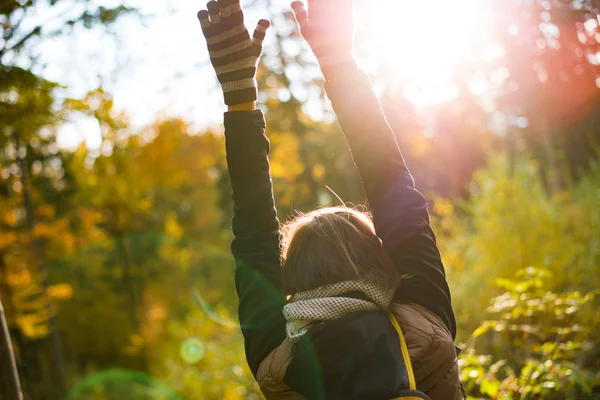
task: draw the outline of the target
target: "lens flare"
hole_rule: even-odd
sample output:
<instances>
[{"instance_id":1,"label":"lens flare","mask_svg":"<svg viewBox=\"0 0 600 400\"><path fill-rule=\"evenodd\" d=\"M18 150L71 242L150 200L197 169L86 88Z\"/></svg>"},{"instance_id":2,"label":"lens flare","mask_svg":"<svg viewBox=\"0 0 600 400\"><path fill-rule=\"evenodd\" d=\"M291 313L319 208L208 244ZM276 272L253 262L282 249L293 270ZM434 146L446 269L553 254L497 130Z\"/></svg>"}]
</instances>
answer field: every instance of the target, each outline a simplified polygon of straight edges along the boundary
<instances>
[{"instance_id":1,"label":"lens flare","mask_svg":"<svg viewBox=\"0 0 600 400\"><path fill-rule=\"evenodd\" d=\"M233 328L240 329L240 324L228 318L223 316L217 311L212 308L202 297L197 289L195 289L194 292L196 300L208 317L213 321L223 326Z\"/></svg>"},{"instance_id":2,"label":"lens flare","mask_svg":"<svg viewBox=\"0 0 600 400\"><path fill-rule=\"evenodd\" d=\"M492 46L486 33L489 29L486 25L493 16L489 2L484 0L458 0L454 1L440 0L423 1L401 0L385 0L374 3L364 0L357 3L356 22L360 49L366 52L366 64L374 63L379 66L378 72L385 76L392 85L396 83L407 88L406 96L412 101L421 105L432 105L444 102L456 96L457 92L454 86L454 75L475 58L485 57L480 48L490 49Z\"/></svg>"},{"instance_id":3,"label":"lens flare","mask_svg":"<svg viewBox=\"0 0 600 400\"><path fill-rule=\"evenodd\" d=\"M186 363L191 364L195 364L202 360L206 353L205 345L200 339L196 338L187 338L182 344L180 348L180 356Z\"/></svg>"}]
</instances>

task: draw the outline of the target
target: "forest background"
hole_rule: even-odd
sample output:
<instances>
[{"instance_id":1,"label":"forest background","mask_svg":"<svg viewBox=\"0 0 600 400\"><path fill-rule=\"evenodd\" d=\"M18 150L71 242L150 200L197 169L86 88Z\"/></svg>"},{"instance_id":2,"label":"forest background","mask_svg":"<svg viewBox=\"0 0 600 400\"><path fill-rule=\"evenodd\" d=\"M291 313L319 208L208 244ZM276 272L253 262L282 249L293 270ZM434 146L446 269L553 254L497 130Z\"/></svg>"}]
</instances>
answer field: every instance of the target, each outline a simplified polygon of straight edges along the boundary
<instances>
[{"instance_id":1,"label":"forest background","mask_svg":"<svg viewBox=\"0 0 600 400\"><path fill-rule=\"evenodd\" d=\"M262 397L246 366L236 314L232 259L229 250L232 206L220 122L224 109L194 13L203 6L194 2L68 0L0 0L0 292L25 399L257 399ZM426 195L453 296L459 331L461 376L472 398L503 399L600 399L600 153L600 1L593 0L463 0L445 1L388 0L376 8L361 0L356 57L369 74L420 191ZM347 203L365 204L365 197L342 134L325 97L315 61L295 31L287 3L276 0L242 1L251 22L265 16L274 22L259 74L261 108L266 109L275 195L280 219L317 207L340 204L333 192ZM396 4L404 22L377 21L381 31L371 29L385 5ZM0 399L9 399L9 367L0 365ZM467 22L475 24L467 38L451 35Z\"/></svg>"}]
</instances>

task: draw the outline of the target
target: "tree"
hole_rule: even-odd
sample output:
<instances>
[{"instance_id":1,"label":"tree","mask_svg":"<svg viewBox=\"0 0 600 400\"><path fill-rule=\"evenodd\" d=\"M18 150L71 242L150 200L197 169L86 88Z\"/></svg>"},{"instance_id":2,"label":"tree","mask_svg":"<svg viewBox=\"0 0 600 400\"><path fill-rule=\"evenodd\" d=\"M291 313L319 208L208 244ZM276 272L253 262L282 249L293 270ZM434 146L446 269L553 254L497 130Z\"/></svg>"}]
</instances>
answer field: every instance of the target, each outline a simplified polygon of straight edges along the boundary
<instances>
[{"instance_id":1,"label":"tree","mask_svg":"<svg viewBox=\"0 0 600 400\"><path fill-rule=\"evenodd\" d=\"M513 126L508 128L510 137L514 141L522 140L544 161L548 173L545 177L548 187L555 191L561 190L569 179L576 176L578 167L587 167L594 154L589 149L600 140L597 130L573 130L572 127L594 115L593 120L597 119L600 93L596 84L600 69L596 56L600 51L599 31L597 19L600 7L597 1L570 1L555 0L526 2L512 1L495 1L496 19L495 34L504 48L504 56L497 67L505 68L507 78L498 98L499 107L507 116L526 117L527 130Z\"/></svg>"},{"instance_id":2,"label":"tree","mask_svg":"<svg viewBox=\"0 0 600 400\"><path fill-rule=\"evenodd\" d=\"M23 367L25 388L40 396L59 397L64 393L66 383L59 337L53 323L54 315L50 301L52 294L46 279L47 251L53 234L65 226L64 211L61 206L68 195L69 178L64 175L63 160L56 144L53 130L63 119L61 104L56 101L55 92L60 86L37 75L40 68L36 64L36 48L45 38L64 34L78 27L90 29L98 25L106 26L134 10L125 6L106 8L93 1L77 2L60 0L40 1L9 1L0 3L0 19L3 39L0 49L0 108L0 144L5 151L1 156L3 182L0 202L8 211L0 232L4 239L0 246L3 288L9 292L10 310L17 314L9 319ZM52 339L54 367L44 364L39 357L46 351L42 340L49 335ZM43 6L52 11L47 14L55 16L50 20L41 21L35 14ZM25 277L29 284L15 287L15 276ZM54 382L51 386L37 385L41 375Z\"/></svg>"},{"instance_id":3,"label":"tree","mask_svg":"<svg viewBox=\"0 0 600 400\"><path fill-rule=\"evenodd\" d=\"M18 65L20 56L24 56L31 61L35 61L35 53L32 49L46 38L70 33L76 28L92 29L98 26L106 27L115 22L125 14L134 13L136 9L123 5L111 8L100 5L94 0L86 0L82 2L77 2L70 0L4 0L0 5L0 22L2 26L2 36L4 40L0 49L0 65L5 67ZM41 8L46 8L50 11L46 15L50 16L50 20L35 18L36 11Z\"/></svg>"}]
</instances>

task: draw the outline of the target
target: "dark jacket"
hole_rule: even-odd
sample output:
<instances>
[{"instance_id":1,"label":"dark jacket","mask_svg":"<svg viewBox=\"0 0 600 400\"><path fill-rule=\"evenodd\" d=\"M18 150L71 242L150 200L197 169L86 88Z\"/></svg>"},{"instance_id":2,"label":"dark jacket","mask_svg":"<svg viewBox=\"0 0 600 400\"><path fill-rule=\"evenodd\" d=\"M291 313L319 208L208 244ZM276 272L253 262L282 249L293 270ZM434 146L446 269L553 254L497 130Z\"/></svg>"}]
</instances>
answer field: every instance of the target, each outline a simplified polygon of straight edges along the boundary
<instances>
[{"instance_id":1,"label":"dark jacket","mask_svg":"<svg viewBox=\"0 0 600 400\"><path fill-rule=\"evenodd\" d=\"M452 341L456 333L456 326L444 270L429 219L426 200L415 188L413 179L406 166L393 134L372 91L367 76L358 71L347 71L348 76L336 81L326 82L326 90L349 144L365 188L376 231L392 260L402 274L410 274L410 278L403 280L394 298L395 303L420 305L434 314L448 331ZM255 377L262 361L285 340L285 320L282 314L285 298L282 292L279 256L279 226L274 205L268 159L269 143L264 134L265 122L261 111L225 113L225 129L228 165L233 189L234 210L232 251L237 265L235 279L239 300L239 317L244 337L247 361ZM285 384L309 399L392 399L406 384L397 335L384 313L374 311L354 314L345 318L313 327L294 348L294 352L284 377Z\"/></svg>"},{"instance_id":2,"label":"dark jacket","mask_svg":"<svg viewBox=\"0 0 600 400\"><path fill-rule=\"evenodd\" d=\"M342 363L335 363L326 366L331 381L340 382L336 387L343 389L343 393L328 392L328 398L348 398L348 392L355 398L376 398L391 399L388 391L391 385L406 387L407 381L412 384L407 387L423 392L393 390L397 398L421 399L423 393L431 399L461 400L465 398L464 389L459 379L455 347L448 329L433 312L417 304L391 304L390 311L400 326L404 343L400 338L400 334L391 336L379 328L386 322L379 318L373 331L364 326L369 321L360 314L355 314L342 321L343 329L331 329L332 325L322 324L323 331L316 330L311 337L311 342L316 343L327 341L329 346L338 342L342 331L344 337L351 335L361 336L356 341L362 341L368 348L382 351L374 351L369 359L359 360L353 359L348 362L355 363L360 361L360 365L346 365ZM286 383L290 365L294 362L298 364L298 358L304 356L312 349L305 346L300 348L302 354L287 339L262 361L256 377L262 391L268 400L306 400L307 398ZM376 371L385 371L386 375L370 376L369 384L365 386L365 372L370 370L365 367L374 367ZM391 348L383 349L377 344L372 343L381 341ZM337 349L323 347L323 351L328 353ZM350 351L345 343L339 351ZM401 354L397 349L405 346L405 352ZM299 381L299 386L304 388L307 384ZM413 382L409 381L411 369ZM331 332L339 337L330 337ZM312 398L319 398L311 393ZM306 362L299 364L306 366ZM364 314L377 314L371 312ZM357 330L362 333L355 334Z\"/></svg>"}]
</instances>

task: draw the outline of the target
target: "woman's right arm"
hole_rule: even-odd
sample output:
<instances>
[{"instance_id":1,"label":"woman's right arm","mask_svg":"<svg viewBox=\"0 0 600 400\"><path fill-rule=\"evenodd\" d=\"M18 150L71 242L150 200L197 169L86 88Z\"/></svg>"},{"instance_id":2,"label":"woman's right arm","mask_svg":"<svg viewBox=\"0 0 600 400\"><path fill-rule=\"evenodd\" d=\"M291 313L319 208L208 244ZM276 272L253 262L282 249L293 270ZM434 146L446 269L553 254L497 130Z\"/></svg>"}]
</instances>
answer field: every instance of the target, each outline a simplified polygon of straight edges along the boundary
<instances>
[{"instance_id":1,"label":"woman's right arm","mask_svg":"<svg viewBox=\"0 0 600 400\"><path fill-rule=\"evenodd\" d=\"M456 325L444 269L434 233L430 225L426 199L415 187L414 180L406 165L393 133L386 120L366 75L354 68L344 71L339 71L337 77L326 82L325 87L343 131L347 139L356 165L360 173L372 214L376 231L390 257L401 273L411 276L402 280L396 297L397 301L420 304L436 313L455 337Z\"/></svg>"}]
</instances>

